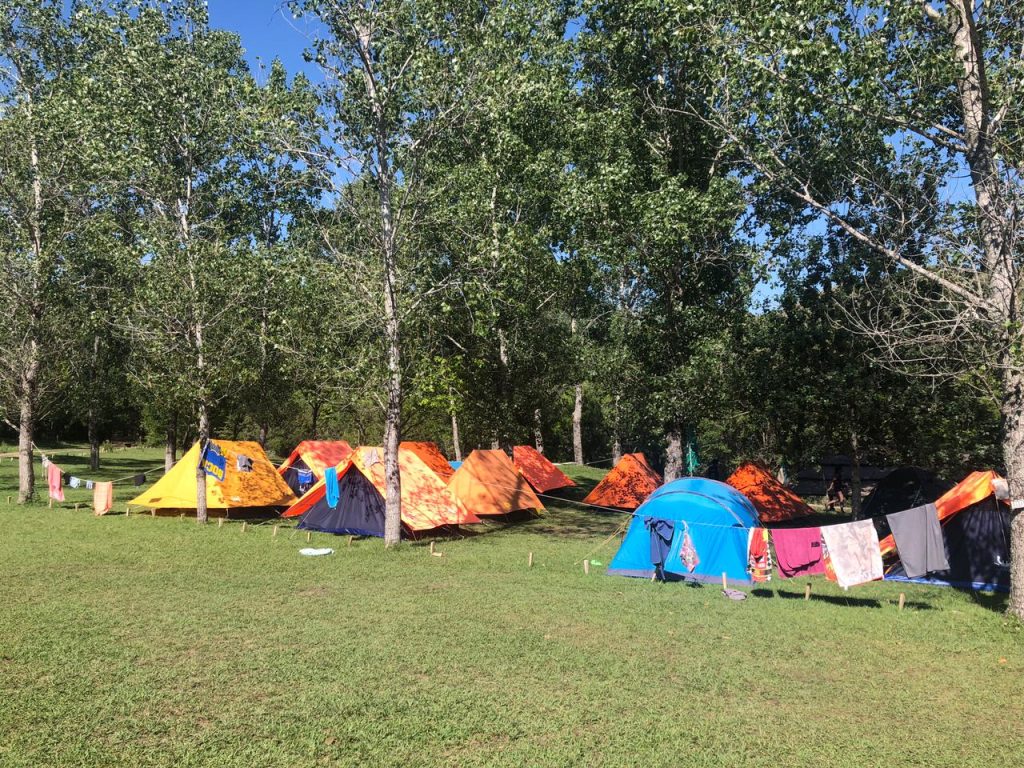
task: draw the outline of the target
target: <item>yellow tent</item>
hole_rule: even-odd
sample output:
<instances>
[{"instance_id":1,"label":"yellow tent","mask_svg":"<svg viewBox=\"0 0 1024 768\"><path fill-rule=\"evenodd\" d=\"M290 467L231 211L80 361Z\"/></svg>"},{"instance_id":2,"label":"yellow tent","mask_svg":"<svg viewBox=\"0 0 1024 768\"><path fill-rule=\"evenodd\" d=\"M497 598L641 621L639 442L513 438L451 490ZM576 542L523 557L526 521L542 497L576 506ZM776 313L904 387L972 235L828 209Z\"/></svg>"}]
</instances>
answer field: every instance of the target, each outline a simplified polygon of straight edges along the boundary
<instances>
[{"instance_id":1,"label":"yellow tent","mask_svg":"<svg viewBox=\"0 0 1024 768\"><path fill-rule=\"evenodd\" d=\"M212 516L227 516L231 510L253 510L288 507L296 502L296 497L270 461L258 442L213 440L226 460L225 475L223 482L207 475L206 482L207 507ZM130 501L129 505L161 510L188 511L196 509L196 471L201 455L200 444L196 443L175 466L149 489ZM251 460L251 468L248 472L239 467L250 465L246 459Z\"/></svg>"}]
</instances>

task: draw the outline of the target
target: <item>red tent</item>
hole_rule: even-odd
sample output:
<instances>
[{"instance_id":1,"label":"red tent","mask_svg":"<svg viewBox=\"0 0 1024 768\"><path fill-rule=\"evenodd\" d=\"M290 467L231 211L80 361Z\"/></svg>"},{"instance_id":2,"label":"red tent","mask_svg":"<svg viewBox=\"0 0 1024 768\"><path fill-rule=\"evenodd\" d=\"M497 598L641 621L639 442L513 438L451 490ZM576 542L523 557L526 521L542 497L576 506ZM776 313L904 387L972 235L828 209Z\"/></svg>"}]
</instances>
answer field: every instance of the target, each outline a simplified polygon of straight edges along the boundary
<instances>
[{"instance_id":1,"label":"red tent","mask_svg":"<svg viewBox=\"0 0 1024 768\"><path fill-rule=\"evenodd\" d=\"M648 464L642 452L624 455L619 462L584 499L584 503L627 510L633 510L640 506L652 492L662 484L662 477Z\"/></svg>"},{"instance_id":2,"label":"red tent","mask_svg":"<svg viewBox=\"0 0 1024 768\"><path fill-rule=\"evenodd\" d=\"M524 476L536 492L545 493L551 490L575 486L575 482L565 474L542 454L531 446L514 446L513 451L513 462L515 466Z\"/></svg>"}]
</instances>

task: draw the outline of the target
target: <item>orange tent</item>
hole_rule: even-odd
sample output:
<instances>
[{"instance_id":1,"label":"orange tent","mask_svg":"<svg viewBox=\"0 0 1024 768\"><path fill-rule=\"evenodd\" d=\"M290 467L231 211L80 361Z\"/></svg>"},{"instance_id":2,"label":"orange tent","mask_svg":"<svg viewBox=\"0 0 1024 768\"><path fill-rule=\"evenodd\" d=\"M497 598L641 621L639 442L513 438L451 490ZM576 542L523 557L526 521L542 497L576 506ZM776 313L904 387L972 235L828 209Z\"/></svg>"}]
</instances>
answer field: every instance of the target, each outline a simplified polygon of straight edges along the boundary
<instances>
[{"instance_id":1,"label":"orange tent","mask_svg":"<svg viewBox=\"0 0 1024 768\"><path fill-rule=\"evenodd\" d=\"M574 482L542 454L531 446L514 446L513 451L513 462L515 466L524 476L536 492L545 493L551 490L575 486Z\"/></svg>"},{"instance_id":2,"label":"orange tent","mask_svg":"<svg viewBox=\"0 0 1024 768\"><path fill-rule=\"evenodd\" d=\"M519 511L533 510L539 513L544 511L544 507L529 485L526 479L515 467L507 455L502 450L473 450L451 477L447 488L475 514L481 516L500 516Z\"/></svg>"},{"instance_id":3,"label":"orange tent","mask_svg":"<svg viewBox=\"0 0 1024 768\"><path fill-rule=\"evenodd\" d=\"M436 443L424 441L420 442L412 441L402 441L399 448L411 451L417 455L439 478L446 483L455 471L448 462Z\"/></svg>"},{"instance_id":4,"label":"orange tent","mask_svg":"<svg viewBox=\"0 0 1024 768\"><path fill-rule=\"evenodd\" d=\"M652 492L662 484L662 478L648 463L642 453L625 454L616 465L586 497L584 503L627 510L633 510L640 506Z\"/></svg>"},{"instance_id":5,"label":"orange tent","mask_svg":"<svg viewBox=\"0 0 1024 768\"><path fill-rule=\"evenodd\" d=\"M993 471L974 471L962 481L934 502L940 522L944 521L956 513L984 500L994 493L994 481L1001 480L1000 476ZM896 550L894 537L890 535L880 542L881 553L884 556Z\"/></svg>"},{"instance_id":6,"label":"orange tent","mask_svg":"<svg viewBox=\"0 0 1024 768\"><path fill-rule=\"evenodd\" d=\"M778 522L806 516L813 514L813 509L796 494L777 481L763 465L753 462L747 462L739 466L725 482L746 496L756 509L762 523Z\"/></svg>"},{"instance_id":7,"label":"orange tent","mask_svg":"<svg viewBox=\"0 0 1024 768\"><path fill-rule=\"evenodd\" d=\"M284 517L304 516L301 527L336 533L352 533L362 535L383 535L383 515L386 486L384 478L384 448L361 447L356 449L345 463L337 468L339 483L339 499L335 507L329 507L325 480L320 480L295 504L285 512ZM422 531L441 527L482 522L462 502L449 492L444 483L413 451L399 448L399 468L401 479L402 525L411 531Z\"/></svg>"},{"instance_id":8,"label":"orange tent","mask_svg":"<svg viewBox=\"0 0 1024 768\"><path fill-rule=\"evenodd\" d=\"M325 468L338 465L345 461L352 452L351 446L345 440L333 441L326 441L304 440L298 444L292 452L278 468L278 472L284 477L289 468L295 466L301 469L311 470L317 479L322 479Z\"/></svg>"}]
</instances>

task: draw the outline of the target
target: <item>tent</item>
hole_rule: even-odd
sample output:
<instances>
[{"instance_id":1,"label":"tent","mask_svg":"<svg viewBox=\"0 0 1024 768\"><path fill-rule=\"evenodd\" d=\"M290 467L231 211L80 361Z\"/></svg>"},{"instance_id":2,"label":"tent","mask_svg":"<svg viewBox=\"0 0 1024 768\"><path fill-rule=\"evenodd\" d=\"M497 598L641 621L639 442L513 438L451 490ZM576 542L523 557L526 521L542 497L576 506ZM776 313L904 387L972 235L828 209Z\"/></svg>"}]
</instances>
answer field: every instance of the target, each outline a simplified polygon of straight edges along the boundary
<instances>
[{"instance_id":1,"label":"tent","mask_svg":"<svg viewBox=\"0 0 1024 768\"><path fill-rule=\"evenodd\" d=\"M893 470L882 479L865 499L861 508L861 516L874 518L909 509L933 502L952 488L953 484L941 478L932 472L912 466L905 466ZM884 533L888 535L887 525Z\"/></svg>"},{"instance_id":2,"label":"tent","mask_svg":"<svg viewBox=\"0 0 1024 768\"><path fill-rule=\"evenodd\" d=\"M667 535L671 537L664 566L664 576L669 579L687 579L718 583L724 571L731 582L750 584L751 580L747 569L750 531L760 526L757 511L745 496L727 484L709 479L692 477L680 479L659 488L634 512L624 539L608 569L609 574L650 578L656 572L652 558L652 537L656 535L653 529L659 521L669 526ZM680 550L687 532L700 560L692 572L682 562Z\"/></svg>"},{"instance_id":3,"label":"tent","mask_svg":"<svg viewBox=\"0 0 1024 768\"><path fill-rule=\"evenodd\" d=\"M583 500L585 504L628 510L633 510L640 506L663 482L661 477L648 463L642 453L625 454L614 467Z\"/></svg>"},{"instance_id":4,"label":"tent","mask_svg":"<svg viewBox=\"0 0 1024 768\"><path fill-rule=\"evenodd\" d=\"M206 488L208 512L211 516L228 516L232 513L271 511L275 512L296 502L295 495L267 457L259 443L219 440L211 440L225 460L225 469L223 482L207 475ZM130 501L128 505L150 508L156 511L195 511L197 503L196 470L199 464L202 452L198 441L167 473L150 488Z\"/></svg>"},{"instance_id":5,"label":"tent","mask_svg":"<svg viewBox=\"0 0 1024 768\"><path fill-rule=\"evenodd\" d=\"M296 496L301 496L310 488L315 481L323 478L324 471L327 467L336 466L344 462L352 452L351 446L345 441L322 441L306 440L299 443L282 464L278 467L278 471ZM303 470L309 470L313 476L313 481L305 484L300 481L299 474Z\"/></svg>"},{"instance_id":6,"label":"tent","mask_svg":"<svg viewBox=\"0 0 1024 768\"><path fill-rule=\"evenodd\" d=\"M478 450L471 452L452 476L448 485L449 490L464 503L466 507L478 516L499 516L528 511L539 513L544 512L544 507L525 478L515 467L507 454L500 450Z\"/></svg>"},{"instance_id":7,"label":"tent","mask_svg":"<svg viewBox=\"0 0 1024 768\"><path fill-rule=\"evenodd\" d=\"M356 449L342 466L338 467L339 495L336 505L331 508L326 491L326 482L322 480L285 513L284 517L303 516L298 527L332 533L377 536L383 536L386 486L384 476L384 448L361 447ZM402 526L406 533L410 533L457 525L479 523L480 519L451 494L445 485L414 451L399 448L399 469L401 478Z\"/></svg>"},{"instance_id":8,"label":"tent","mask_svg":"<svg viewBox=\"0 0 1024 768\"><path fill-rule=\"evenodd\" d=\"M797 495L779 482L763 465L753 462L748 462L741 465L724 481L749 499L757 511L761 523L780 522L814 514L814 510Z\"/></svg>"},{"instance_id":9,"label":"tent","mask_svg":"<svg viewBox=\"0 0 1024 768\"><path fill-rule=\"evenodd\" d=\"M572 480L542 454L531 446L514 446L513 451L513 462L515 466L523 475L537 493L545 493L552 490L575 486L575 482Z\"/></svg>"},{"instance_id":10,"label":"tent","mask_svg":"<svg viewBox=\"0 0 1024 768\"><path fill-rule=\"evenodd\" d=\"M445 484L451 478L454 470L436 444L432 442L402 441L399 448L413 451Z\"/></svg>"},{"instance_id":11,"label":"tent","mask_svg":"<svg viewBox=\"0 0 1024 768\"><path fill-rule=\"evenodd\" d=\"M1010 506L995 497L995 484L1004 482L994 471L974 472L934 502L941 525L949 569L917 579L908 579L894 556L897 551L894 538L890 535L880 542L882 554L891 562L886 570L885 579L909 581L956 587L964 589L1008 591L1010 584Z\"/></svg>"}]
</instances>

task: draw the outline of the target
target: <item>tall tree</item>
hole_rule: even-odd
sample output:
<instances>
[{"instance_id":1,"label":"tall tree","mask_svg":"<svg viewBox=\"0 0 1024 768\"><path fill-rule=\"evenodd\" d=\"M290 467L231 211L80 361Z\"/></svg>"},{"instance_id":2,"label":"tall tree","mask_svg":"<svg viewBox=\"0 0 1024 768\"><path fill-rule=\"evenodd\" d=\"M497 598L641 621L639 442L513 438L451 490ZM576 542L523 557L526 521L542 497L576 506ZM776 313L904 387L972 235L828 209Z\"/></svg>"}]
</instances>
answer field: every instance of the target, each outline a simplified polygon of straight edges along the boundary
<instances>
[{"instance_id":1,"label":"tall tree","mask_svg":"<svg viewBox=\"0 0 1024 768\"><path fill-rule=\"evenodd\" d=\"M873 282L875 305L899 305L899 322L879 328L870 312L854 313L854 324L876 336L882 359L897 367L925 363L936 376L984 370L996 372L995 398L1001 411L1003 460L1013 498L1024 497L1024 331L1021 322L1022 149L1020 95L1024 82L1019 58L1024 45L1024 11L1014 2L888 2L868 4L815 0L790 7L768 2L715 4L681 17L680 29L688 27L718 44L704 99L693 99L688 106L726 134L743 159L742 171L767 209L784 202L816 218L856 247L870 249L886 260L890 269ZM1024 516L1013 514L1010 612L1024 618Z\"/></svg>"}]
</instances>

